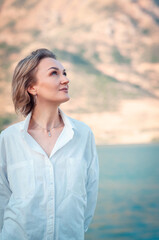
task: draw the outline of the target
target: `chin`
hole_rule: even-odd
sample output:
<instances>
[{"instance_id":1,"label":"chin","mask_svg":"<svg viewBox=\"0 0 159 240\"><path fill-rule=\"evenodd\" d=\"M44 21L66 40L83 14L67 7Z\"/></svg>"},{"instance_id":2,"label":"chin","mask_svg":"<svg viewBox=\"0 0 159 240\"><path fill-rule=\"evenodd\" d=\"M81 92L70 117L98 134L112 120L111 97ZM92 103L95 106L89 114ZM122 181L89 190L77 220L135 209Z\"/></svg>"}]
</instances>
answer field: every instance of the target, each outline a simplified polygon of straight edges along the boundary
<instances>
[{"instance_id":1,"label":"chin","mask_svg":"<svg viewBox=\"0 0 159 240\"><path fill-rule=\"evenodd\" d=\"M65 97L64 99L62 99L61 103L62 103L66 102L70 100L70 97L69 96Z\"/></svg>"}]
</instances>

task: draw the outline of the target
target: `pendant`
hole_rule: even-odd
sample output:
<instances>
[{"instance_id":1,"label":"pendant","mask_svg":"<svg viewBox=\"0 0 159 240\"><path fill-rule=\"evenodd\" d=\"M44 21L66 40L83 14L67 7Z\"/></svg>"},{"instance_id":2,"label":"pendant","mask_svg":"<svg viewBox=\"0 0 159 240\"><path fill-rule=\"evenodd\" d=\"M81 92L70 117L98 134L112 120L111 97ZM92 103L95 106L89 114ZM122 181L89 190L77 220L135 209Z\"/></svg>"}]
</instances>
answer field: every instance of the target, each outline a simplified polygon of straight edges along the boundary
<instances>
[{"instance_id":1,"label":"pendant","mask_svg":"<svg viewBox=\"0 0 159 240\"><path fill-rule=\"evenodd\" d=\"M51 137L52 136L50 131L48 131L48 136Z\"/></svg>"}]
</instances>

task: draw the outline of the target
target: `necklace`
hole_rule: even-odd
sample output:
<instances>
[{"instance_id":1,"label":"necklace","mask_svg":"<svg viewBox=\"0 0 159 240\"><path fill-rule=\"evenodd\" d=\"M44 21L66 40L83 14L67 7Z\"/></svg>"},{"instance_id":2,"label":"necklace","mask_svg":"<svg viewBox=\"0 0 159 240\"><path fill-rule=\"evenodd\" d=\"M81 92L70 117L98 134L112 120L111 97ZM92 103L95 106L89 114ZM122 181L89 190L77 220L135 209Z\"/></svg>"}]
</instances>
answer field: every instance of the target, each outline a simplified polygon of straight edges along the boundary
<instances>
[{"instance_id":1,"label":"necklace","mask_svg":"<svg viewBox=\"0 0 159 240\"><path fill-rule=\"evenodd\" d=\"M47 131L49 137L51 137L52 136L51 131L52 129L57 128L61 125L61 115L60 118L60 123L52 128L49 129L41 127L36 121L36 123L39 127Z\"/></svg>"}]
</instances>

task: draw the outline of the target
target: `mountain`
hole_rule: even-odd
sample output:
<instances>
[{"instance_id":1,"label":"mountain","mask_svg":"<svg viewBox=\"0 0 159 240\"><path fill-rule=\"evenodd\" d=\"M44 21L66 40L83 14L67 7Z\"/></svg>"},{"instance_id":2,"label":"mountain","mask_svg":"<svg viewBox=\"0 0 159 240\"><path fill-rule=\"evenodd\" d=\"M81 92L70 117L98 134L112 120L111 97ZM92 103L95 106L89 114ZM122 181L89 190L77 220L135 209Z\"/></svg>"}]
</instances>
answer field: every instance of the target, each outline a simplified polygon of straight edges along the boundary
<instances>
[{"instance_id":1,"label":"mountain","mask_svg":"<svg viewBox=\"0 0 159 240\"><path fill-rule=\"evenodd\" d=\"M75 0L62 0L58 1L48 0L6 0L0 2L0 69L1 73L0 78L0 90L1 94L0 103L1 108L0 113L1 118L0 123L2 128L20 119L15 117L10 95L10 84L15 65L20 59L28 54L33 50L43 47L51 49L66 68L70 80L70 92L71 98L70 103L64 104L62 108L71 116L86 122L94 131L97 143L101 144L110 143L138 143L159 142L159 128L158 124L159 114L159 79L158 81L159 70L159 0L121 0L117 1L113 0L83 0L79 1Z\"/></svg>"}]
</instances>

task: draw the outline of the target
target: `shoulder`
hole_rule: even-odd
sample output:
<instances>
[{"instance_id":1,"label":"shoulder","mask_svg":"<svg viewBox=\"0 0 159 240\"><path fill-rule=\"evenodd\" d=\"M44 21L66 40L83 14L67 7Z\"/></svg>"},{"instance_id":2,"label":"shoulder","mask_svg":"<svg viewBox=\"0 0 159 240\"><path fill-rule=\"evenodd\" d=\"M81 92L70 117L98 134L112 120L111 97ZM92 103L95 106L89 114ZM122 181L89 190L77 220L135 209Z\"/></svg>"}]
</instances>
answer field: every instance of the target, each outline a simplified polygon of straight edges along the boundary
<instances>
[{"instance_id":1,"label":"shoulder","mask_svg":"<svg viewBox=\"0 0 159 240\"><path fill-rule=\"evenodd\" d=\"M90 126L89 126L85 123L82 121L69 117L68 117L70 121L76 130L81 133L83 132L89 134L93 134L91 129Z\"/></svg>"},{"instance_id":2,"label":"shoulder","mask_svg":"<svg viewBox=\"0 0 159 240\"><path fill-rule=\"evenodd\" d=\"M1 134L1 138L4 137L11 137L12 135L17 136L18 132L19 133L23 126L24 122L25 121L21 121L16 123L15 123L11 125L5 129L1 131L0 136Z\"/></svg>"}]
</instances>

